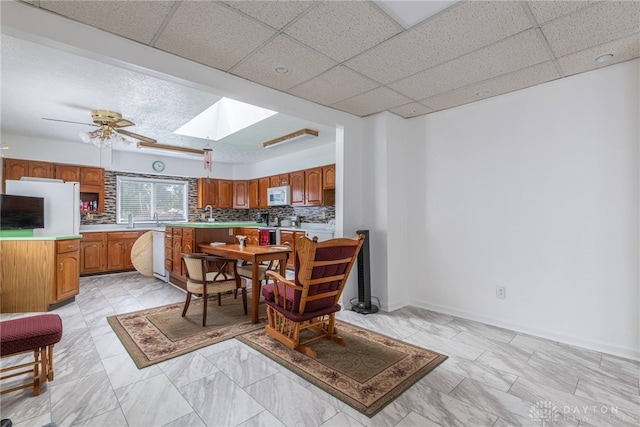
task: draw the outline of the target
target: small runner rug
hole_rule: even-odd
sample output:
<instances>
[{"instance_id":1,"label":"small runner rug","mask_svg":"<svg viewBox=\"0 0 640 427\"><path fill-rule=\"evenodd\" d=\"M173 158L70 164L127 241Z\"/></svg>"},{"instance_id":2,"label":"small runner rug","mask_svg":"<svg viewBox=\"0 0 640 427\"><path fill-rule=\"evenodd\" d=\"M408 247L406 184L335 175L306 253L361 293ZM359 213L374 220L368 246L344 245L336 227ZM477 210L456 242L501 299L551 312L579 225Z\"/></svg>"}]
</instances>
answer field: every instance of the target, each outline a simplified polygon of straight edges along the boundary
<instances>
[{"instance_id":1,"label":"small runner rug","mask_svg":"<svg viewBox=\"0 0 640 427\"><path fill-rule=\"evenodd\" d=\"M222 305L218 306L216 301L210 299L207 314L207 325L202 328L202 299L192 300L186 316L181 318L184 302L108 317L108 321L134 361L136 365L140 369L234 337L238 335L258 329L263 330L266 322L265 306L261 304L259 323L251 324L251 299L248 298L248 315L244 315L241 295L236 299L231 296L222 298Z\"/></svg>"},{"instance_id":2,"label":"small runner rug","mask_svg":"<svg viewBox=\"0 0 640 427\"><path fill-rule=\"evenodd\" d=\"M290 349L266 334L264 328L235 337L240 341L250 346L318 387L364 414L371 417L445 360L447 356L419 347L343 322L337 322L338 333L348 344L343 346L331 341L322 339L310 344L317 352L317 360Z\"/></svg>"}]
</instances>

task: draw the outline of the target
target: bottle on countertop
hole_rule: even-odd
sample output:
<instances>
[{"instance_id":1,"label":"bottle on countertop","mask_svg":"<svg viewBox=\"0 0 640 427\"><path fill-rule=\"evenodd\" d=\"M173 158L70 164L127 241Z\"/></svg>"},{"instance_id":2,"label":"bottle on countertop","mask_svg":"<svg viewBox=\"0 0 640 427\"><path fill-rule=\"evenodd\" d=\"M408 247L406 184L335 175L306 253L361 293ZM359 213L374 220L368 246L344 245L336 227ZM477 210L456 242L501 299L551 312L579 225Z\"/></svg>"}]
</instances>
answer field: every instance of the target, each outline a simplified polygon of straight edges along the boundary
<instances>
[{"instance_id":1,"label":"bottle on countertop","mask_svg":"<svg viewBox=\"0 0 640 427\"><path fill-rule=\"evenodd\" d=\"M274 226L277 227L279 226L279 221L278 217L275 217L274 220Z\"/></svg>"}]
</instances>

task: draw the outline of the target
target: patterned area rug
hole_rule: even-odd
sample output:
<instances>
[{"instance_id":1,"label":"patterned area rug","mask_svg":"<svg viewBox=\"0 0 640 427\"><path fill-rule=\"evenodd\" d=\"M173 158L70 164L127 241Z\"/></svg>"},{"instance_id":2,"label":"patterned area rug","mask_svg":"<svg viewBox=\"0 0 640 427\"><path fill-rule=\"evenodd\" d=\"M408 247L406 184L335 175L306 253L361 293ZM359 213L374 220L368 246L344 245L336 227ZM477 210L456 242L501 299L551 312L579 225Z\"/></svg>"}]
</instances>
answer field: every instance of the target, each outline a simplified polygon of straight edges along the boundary
<instances>
[{"instance_id":1,"label":"patterned area rug","mask_svg":"<svg viewBox=\"0 0 640 427\"><path fill-rule=\"evenodd\" d=\"M244 315L241 296L236 299L230 296L222 298L222 305L218 307L216 301L210 300L207 312L207 325L202 328L202 300L193 300L185 317L180 317L185 303L179 303L108 317L108 321L139 369L143 368L227 339L258 329L263 330L266 322L265 306L261 304L259 324L252 324L250 315L251 299L248 298L249 315Z\"/></svg>"},{"instance_id":2,"label":"patterned area rug","mask_svg":"<svg viewBox=\"0 0 640 427\"><path fill-rule=\"evenodd\" d=\"M325 339L319 340L310 345L317 351L318 358L314 359L288 348L266 334L263 329L238 336L237 339L259 351L303 378L366 415L371 417L445 360L447 356L419 347L343 322L337 321L338 333L347 343L345 347Z\"/></svg>"}]
</instances>

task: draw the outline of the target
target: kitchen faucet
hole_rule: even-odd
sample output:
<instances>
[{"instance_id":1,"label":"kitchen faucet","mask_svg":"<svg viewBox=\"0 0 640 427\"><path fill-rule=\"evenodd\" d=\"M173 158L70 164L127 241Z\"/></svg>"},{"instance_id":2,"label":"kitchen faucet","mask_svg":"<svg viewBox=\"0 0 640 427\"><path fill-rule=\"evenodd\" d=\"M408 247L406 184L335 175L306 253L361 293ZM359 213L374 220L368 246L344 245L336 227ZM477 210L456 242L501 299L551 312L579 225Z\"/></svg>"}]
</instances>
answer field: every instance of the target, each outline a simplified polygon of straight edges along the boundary
<instances>
[{"instance_id":1,"label":"kitchen faucet","mask_svg":"<svg viewBox=\"0 0 640 427\"><path fill-rule=\"evenodd\" d=\"M161 225L158 214L156 211L154 214L154 218L156 221L156 226L161 226Z\"/></svg>"},{"instance_id":2,"label":"kitchen faucet","mask_svg":"<svg viewBox=\"0 0 640 427\"><path fill-rule=\"evenodd\" d=\"M209 210L209 221L212 221L213 220L212 211L212 206L210 205L206 205L205 208Z\"/></svg>"}]
</instances>

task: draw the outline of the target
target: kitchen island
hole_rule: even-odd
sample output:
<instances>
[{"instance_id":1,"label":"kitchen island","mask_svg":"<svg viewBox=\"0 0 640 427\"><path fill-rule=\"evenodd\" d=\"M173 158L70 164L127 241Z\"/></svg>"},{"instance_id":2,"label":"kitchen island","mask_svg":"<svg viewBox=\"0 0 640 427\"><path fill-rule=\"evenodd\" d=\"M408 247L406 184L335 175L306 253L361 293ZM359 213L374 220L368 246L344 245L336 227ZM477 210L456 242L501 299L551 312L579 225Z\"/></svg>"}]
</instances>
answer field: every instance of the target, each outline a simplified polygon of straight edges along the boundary
<instances>
[{"instance_id":1,"label":"kitchen island","mask_svg":"<svg viewBox=\"0 0 640 427\"><path fill-rule=\"evenodd\" d=\"M30 237L23 236L9 237L0 237L0 287L2 296L1 307L1 313L46 312L73 301L79 292L79 242L82 235Z\"/></svg>"},{"instance_id":2,"label":"kitchen island","mask_svg":"<svg viewBox=\"0 0 640 427\"><path fill-rule=\"evenodd\" d=\"M181 256L182 253L193 253L199 251L199 245L215 242L219 242L228 244L237 243L235 236L237 228L256 228L267 225L263 223L242 221L240 222L191 222L165 223L165 270L169 271L171 283L185 290L186 290L186 272L183 268Z\"/></svg>"}]
</instances>

